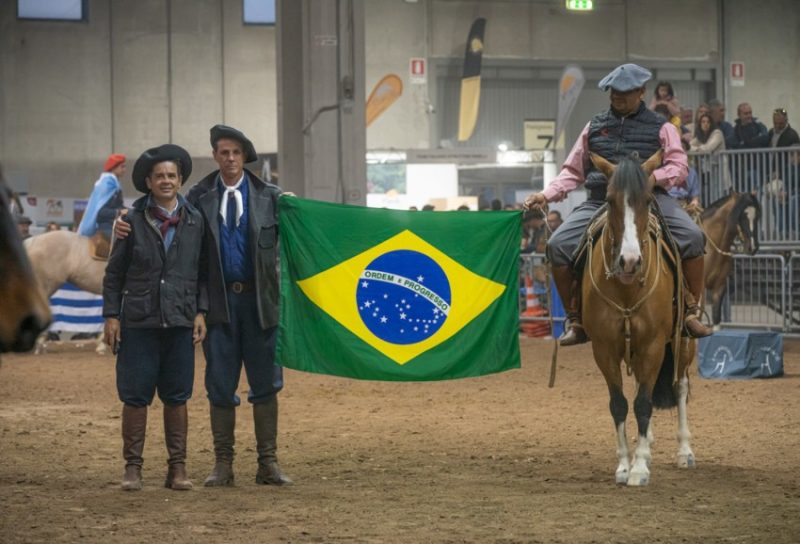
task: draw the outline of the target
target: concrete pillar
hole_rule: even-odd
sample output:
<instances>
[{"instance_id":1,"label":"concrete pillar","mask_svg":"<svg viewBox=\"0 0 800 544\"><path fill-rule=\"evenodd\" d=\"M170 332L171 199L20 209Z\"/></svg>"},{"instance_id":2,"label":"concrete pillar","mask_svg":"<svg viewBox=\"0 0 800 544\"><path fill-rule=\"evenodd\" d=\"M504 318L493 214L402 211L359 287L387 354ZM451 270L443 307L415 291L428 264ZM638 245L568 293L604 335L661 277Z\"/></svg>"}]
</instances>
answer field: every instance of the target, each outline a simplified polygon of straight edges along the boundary
<instances>
[{"instance_id":1,"label":"concrete pillar","mask_svg":"<svg viewBox=\"0 0 800 544\"><path fill-rule=\"evenodd\" d=\"M280 184L284 189L305 197L334 202L365 205L366 201L365 125L364 14L363 0L277 0L278 110L278 135Z\"/></svg>"}]
</instances>

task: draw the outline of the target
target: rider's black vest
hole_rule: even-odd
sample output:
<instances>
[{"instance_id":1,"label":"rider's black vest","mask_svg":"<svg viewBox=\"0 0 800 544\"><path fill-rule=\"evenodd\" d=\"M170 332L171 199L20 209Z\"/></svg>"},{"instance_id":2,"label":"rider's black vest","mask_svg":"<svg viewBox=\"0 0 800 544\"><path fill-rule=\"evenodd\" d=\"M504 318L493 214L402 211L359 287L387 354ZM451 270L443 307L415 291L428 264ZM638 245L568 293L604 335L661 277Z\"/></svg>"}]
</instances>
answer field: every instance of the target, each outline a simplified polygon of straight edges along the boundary
<instances>
[{"instance_id":1,"label":"rider's black vest","mask_svg":"<svg viewBox=\"0 0 800 544\"><path fill-rule=\"evenodd\" d=\"M590 151L599 155L616 165L621 158L629 156L632 152L637 151L642 162L658 151L662 146L659 136L660 129L666 121L663 117L646 108L643 101L635 113L626 117L618 117L611 108L593 117L590 123L588 135L588 146ZM588 200L604 200L606 195L607 179L604 174L591 165L586 176L585 185Z\"/></svg>"}]
</instances>

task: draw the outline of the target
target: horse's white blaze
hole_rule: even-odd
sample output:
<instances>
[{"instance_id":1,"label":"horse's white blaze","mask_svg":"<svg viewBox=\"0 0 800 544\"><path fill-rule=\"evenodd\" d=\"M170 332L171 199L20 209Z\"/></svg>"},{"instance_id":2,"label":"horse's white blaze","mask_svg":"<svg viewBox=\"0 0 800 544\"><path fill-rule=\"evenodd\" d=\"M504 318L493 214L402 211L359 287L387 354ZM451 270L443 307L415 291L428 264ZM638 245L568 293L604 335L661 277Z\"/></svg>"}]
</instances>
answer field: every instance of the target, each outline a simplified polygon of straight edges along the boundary
<instances>
[{"instance_id":1,"label":"horse's white blaze","mask_svg":"<svg viewBox=\"0 0 800 544\"><path fill-rule=\"evenodd\" d=\"M677 438L679 443L679 447L677 455L677 466L684 468L689 468L694 467L695 461L693 452L690 445L691 434L688 426L687 407L687 401L689 386L688 377L684 376L679 380L678 395L678 431Z\"/></svg>"},{"instance_id":2,"label":"horse's white blaze","mask_svg":"<svg viewBox=\"0 0 800 544\"><path fill-rule=\"evenodd\" d=\"M624 264L624 272L628 273L632 272L641 259L641 252L635 222L635 216L633 210L625 198L624 217L624 229L621 250L621 254Z\"/></svg>"},{"instance_id":3,"label":"horse's white blaze","mask_svg":"<svg viewBox=\"0 0 800 544\"><path fill-rule=\"evenodd\" d=\"M750 232L755 234L756 225L755 227L756 215L756 209L752 206L748 206L745 210L745 214L748 220L749 224Z\"/></svg>"}]
</instances>

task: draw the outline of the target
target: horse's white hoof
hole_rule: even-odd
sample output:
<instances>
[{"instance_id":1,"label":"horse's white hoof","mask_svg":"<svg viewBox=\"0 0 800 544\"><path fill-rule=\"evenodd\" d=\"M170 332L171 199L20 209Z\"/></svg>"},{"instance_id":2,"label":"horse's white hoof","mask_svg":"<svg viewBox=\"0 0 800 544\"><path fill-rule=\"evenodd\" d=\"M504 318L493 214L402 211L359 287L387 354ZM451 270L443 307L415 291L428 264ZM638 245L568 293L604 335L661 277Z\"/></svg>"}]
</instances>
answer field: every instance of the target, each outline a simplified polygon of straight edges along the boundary
<instances>
[{"instance_id":1,"label":"horse's white hoof","mask_svg":"<svg viewBox=\"0 0 800 544\"><path fill-rule=\"evenodd\" d=\"M623 485L627 484L629 476L629 470L621 468L617 470L615 475L616 483Z\"/></svg>"},{"instance_id":2,"label":"horse's white hoof","mask_svg":"<svg viewBox=\"0 0 800 544\"><path fill-rule=\"evenodd\" d=\"M644 473L631 473L627 481L627 486L645 486L649 484L649 472Z\"/></svg>"},{"instance_id":3,"label":"horse's white hoof","mask_svg":"<svg viewBox=\"0 0 800 544\"><path fill-rule=\"evenodd\" d=\"M680 468L695 468L695 459L693 453L689 454L679 454L677 457L677 466Z\"/></svg>"},{"instance_id":4,"label":"horse's white hoof","mask_svg":"<svg viewBox=\"0 0 800 544\"><path fill-rule=\"evenodd\" d=\"M96 348L96 353L100 355L106 355L107 353L107 347L105 343L99 343Z\"/></svg>"}]
</instances>

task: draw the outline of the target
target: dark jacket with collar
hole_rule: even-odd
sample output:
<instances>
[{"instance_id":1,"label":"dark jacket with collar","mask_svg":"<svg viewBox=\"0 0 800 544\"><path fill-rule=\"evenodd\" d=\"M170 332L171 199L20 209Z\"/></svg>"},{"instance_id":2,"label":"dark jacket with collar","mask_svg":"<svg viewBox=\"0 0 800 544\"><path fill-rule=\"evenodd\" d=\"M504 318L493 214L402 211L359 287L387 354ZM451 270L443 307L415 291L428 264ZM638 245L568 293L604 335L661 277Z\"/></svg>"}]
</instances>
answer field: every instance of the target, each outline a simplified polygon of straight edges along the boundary
<instances>
[{"instance_id":1,"label":"dark jacket with collar","mask_svg":"<svg viewBox=\"0 0 800 544\"><path fill-rule=\"evenodd\" d=\"M181 197L180 221L169 249L165 251L162 237L146 210L148 195L134 202L132 209L123 219L131 224L132 232L127 238L115 240L106 270L103 285L103 317L119 317L123 326L137 328L192 327L197 313L208 311L208 296L205 277L207 256L206 243L206 227L201 213Z\"/></svg>"},{"instance_id":2,"label":"dark jacket with collar","mask_svg":"<svg viewBox=\"0 0 800 544\"><path fill-rule=\"evenodd\" d=\"M615 164L627 156L636 151L643 162L663 147L660 136L661 127L668 122L663 117L649 109L641 102L638 109L628 116L620 116L611 108L596 115L590 120L588 135L588 149ZM592 165L587 170L584 186L589 194L586 196L591 200L604 200L608 181L605 175Z\"/></svg>"},{"instance_id":3,"label":"dark jacket with collar","mask_svg":"<svg viewBox=\"0 0 800 544\"><path fill-rule=\"evenodd\" d=\"M786 129L780 134L775 147L789 147L794 145L800 143L800 137L796 131L791 126L787 124ZM768 132L765 141L765 147L770 147L772 139L774 135L774 128L771 128Z\"/></svg>"},{"instance_id":4,"label":"dark jacket with collar","mask_svg":"<svg viewBox=\"0 0 800 544\"><path fill-rule=\"evenodd\" d=\"M277 202L282 190L275 185L264 182L250 171L245 169L249 185L248 214L249 243L254 271L254 279L257 297L260 323L262 328L266 329L277 325L279 294L277 271L277 241L278 235ZM209 252L207 273L208 281L209 307L207 322L210 325L229 322L230 318L227 300L226 285L220 255L220 231L219 227L220 197L217 187L219 171L214 171L193 186L187 196L187 200L201 211L206 221L209 240L208 246Z\"/></svg>"},{"instance_id":5,"label":"dark jacket with collar","mask_svg":"<svg viewBox=\"0 0 800 544\"><path fill-rule=\"evenodd\" d=\"M737 149L743 149L764 147L768 146L766 138L768 132L766 126L755 118L753 118L751 123L744 125L741 124L739 119L735 120L733 146L729 148Z\"/></svg>"}]
</instances>

